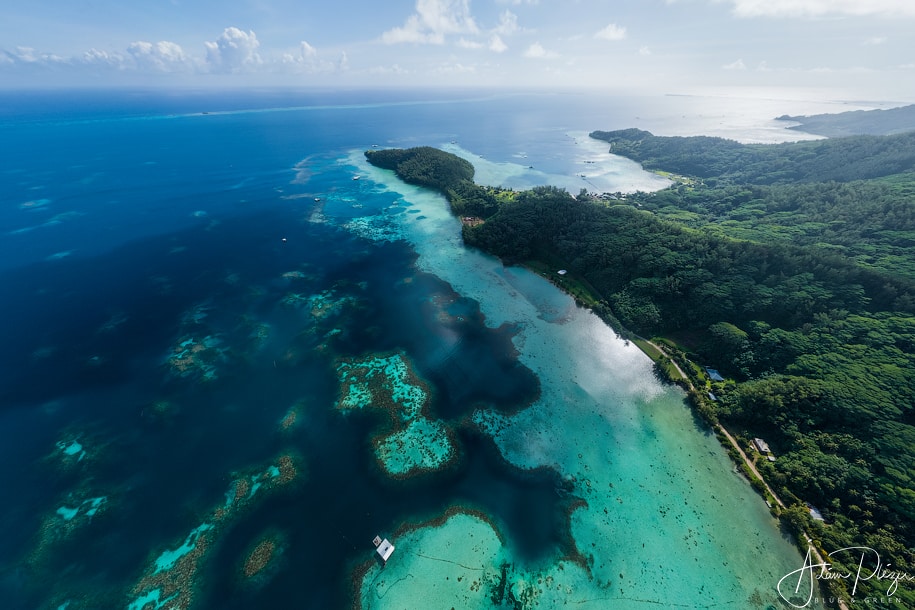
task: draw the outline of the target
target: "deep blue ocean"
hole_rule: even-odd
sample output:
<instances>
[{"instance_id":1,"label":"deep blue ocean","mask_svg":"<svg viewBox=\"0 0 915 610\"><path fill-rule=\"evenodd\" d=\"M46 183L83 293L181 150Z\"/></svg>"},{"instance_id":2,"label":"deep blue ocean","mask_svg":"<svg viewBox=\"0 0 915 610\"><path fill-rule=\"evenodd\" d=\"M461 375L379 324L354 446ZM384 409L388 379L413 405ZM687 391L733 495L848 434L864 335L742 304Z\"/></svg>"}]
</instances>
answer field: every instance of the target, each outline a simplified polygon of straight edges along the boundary
<instances>
[{"instance_id":1,"label":"deep blue ocean","mask_svg":"<svg viewBox=\"0 0 915 610\"><path fill-rule=\"evenodd\" d=\"M506 462L491 439L466 423L476 405L511 414L540 397L540 380L517 359L513 325L488 326L478 304L415 265L417 254L404 239L368 239L351 221L412 213L395 194L356 176L348 154L376 146L455 145L493 162L528 165L548 176L576 177L583 156L579 133L640 125L674 125L684 100L564 94L482 94L478 92L229 92L65 91L0 93L0 313L3 329L0 355L0 604L5 610L173 607L154 597L157 563L182 546L188 557L175 581L195 608L343 608L351 603L352 569L371 555L373 535L439 516L455 504L483 512L502 528L520 557L534 559L567 553L569 496L558 473L550 469L522 470ZM387 422L377 411L342 415L334 406L340 391L339 362L368 354L401 354L428 388L430 415L452 424L459 458L441 471L400 479L384 475L373 455L373 440ZM269 566L252 579L243 574L253 548L266 539L274 546ZM230 498L238 480L261 481L266 488L236 506ZM280 485L264 474L286 456L296 465L296 476ZM202 523L216 524L197 541L188 534Z\"/></svg>"}]
</instances>

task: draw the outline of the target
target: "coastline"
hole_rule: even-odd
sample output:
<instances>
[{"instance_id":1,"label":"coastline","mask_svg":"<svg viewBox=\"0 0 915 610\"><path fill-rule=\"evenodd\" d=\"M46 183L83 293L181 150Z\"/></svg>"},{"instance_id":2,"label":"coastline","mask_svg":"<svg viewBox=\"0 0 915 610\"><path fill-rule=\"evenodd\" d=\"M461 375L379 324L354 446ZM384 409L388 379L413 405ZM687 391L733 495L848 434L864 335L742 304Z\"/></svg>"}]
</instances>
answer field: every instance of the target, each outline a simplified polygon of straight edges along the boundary
<instances>
[{"instance_id":1,"label":"coastline","mask_svg":"<svg viewBox=\"0 0 915 610\"><path fill-rule=\"evenodd\" d=\"M674 357L654 341L634 335L621 326L615 326L595 312L607 326L621 337L628 336L627 341L631 341L655 364L656 370L668 383L681 387L688 393L684 400L690 405L690 410L707 428L713 432L735 466L735 470L741 474L766 504L771 514L790 531L790 525L782 518L787 506L772 488L740 445L738 441L713 414L706 400ZM798 552L811 552L817 565L829 565L827 552L819 546L807 531L802 531L795 541ZM564 284L549 273L543 273L543 264L523 264L525 268L543 277L574 298L577 306L589 308L586 301L599 302L593 294L588 294L589 299L580 299L578 294L567 291ZM848 603L843 598L833 598L839 610L848 610ZM822 599L822 591L817 597ZM670 374L672 368L676 375Z\"/></svg>"},{"instance_id":2,"label":"coastline","mask_svg":"<svg viewBox=\"0 0 915 610\"><path fill-rule=\"evenodd\" d=\"M737 440L715 417L710 418L709 410L696 410L697 404L704 401L693 382L674 357L669 354L664 348L653 341L633 334L620 325L616 327L598 313L594 312L608 327L626 340L632 343L654 363L658 372L663 373L666 382L680 387L687 391L687 402L692 403L692 411L714 432L724 437L721 444L733 458L730 449L735 450L741 459L734 459L735 465L745 465L748 471L743 473L752 485L755 478L761 482L770 496L783 509L787 507L771 488L751 460L739 445ZM577 305L590 309L588 301L600 302L592 293L589 299L580 299L578 294L567 291L563 283L555 280L552 276L541 272L543 266L538 264L531 265L525 264L524 267L540 275L574 298ZM763 500L769 501L765 493L761 492ZM670 373L671 368L676 374ZM778 518L778 513L772 513Z\"/></svg>"},{"instance_id":3,"label":"coastline","mask_svg":"<svg viewBox=\"0 0 915 610\"><path fill-rule=\"evenodd\" d=\"M680 354L684 360L683 367L663 347L628 330L615 316L607 303L598 296L595 289L585 280L554 269L545 261L533 259L515 263L520 267L542 277L573 299L576 305L592 312L612 331L627 343L632 343L653 362L657 373L668 383L681 387L687 394L687 400L693 413L716 434L721 445L757 492L761 495L775 517L780 519L780 511L771 506L770 496L782 510L787 507L771 488L732 435L719 422L711 407L684 369L691 370L696 366ZM447 189L426 184L417 186L439 192L449 203L448 212L461 225L461 241L463 244L465 229L485 223L485 219L473 217L471 224L454 210ZM677 183L686 178L667 172L651 172ZM404 179L397 170L392 169L399 179ZM367 150L365 154L368 159L373 150ZM369 158L369 165L374 166Z\"/></svg>"},{"instance_id":4,"label":"coastline","mask_svg":"<svg viewBox=\"0 0 915 610\"><path fill-rule=\"evenodd\" d=\"M436 275L466 297L479 301L488 326L521 322L517 339L521 361L544 380L544 394L535 406L508 417L486 410L480 413L481 430L493 439L507 461L523 467L550 465L571 481L588 504L573 517L573 533L590 560L595 580L590 584L574 579L582 600L595 599L595 583L613 582L620 603L635 603L642 582L655 582L661 597L649 601L663 604L665 598L694 599L702 587L702 600L746 604L756 595L775 597L774 583L803 559L743 477L739 477L716 439L711 438L683 400L683 394L651 375L651 359L645 359L608 323L594 314L594 309L572 298L524 266L507 266L479 249L466 247L461 238L461 224L438 190L415 186L352 155L350 161L384 189L400 194L415 213L403 216L402 236L419 251L418 268ZM739 553L731 541L750 536L756 541L757 554ZM711 576L696 569L724 561L727 567ZM592 430L569 444L566 431ZM721 597L728 591L748 596L740 600ZM619 459L634 452L644 454L644 459ZM658 565L650 560L658 556L670 559ZM693 531L684 539L675 532ZM547 279L557 271L549 266Z\"/></svg>"}]
</instances>

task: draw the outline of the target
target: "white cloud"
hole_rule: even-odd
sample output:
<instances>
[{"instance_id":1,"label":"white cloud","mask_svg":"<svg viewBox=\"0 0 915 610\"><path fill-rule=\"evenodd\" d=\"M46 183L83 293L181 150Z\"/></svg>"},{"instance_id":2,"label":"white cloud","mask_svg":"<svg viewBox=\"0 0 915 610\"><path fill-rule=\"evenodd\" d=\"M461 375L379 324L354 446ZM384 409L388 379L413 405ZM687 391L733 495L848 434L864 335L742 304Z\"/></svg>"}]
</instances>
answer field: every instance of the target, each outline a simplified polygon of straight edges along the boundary
<instances>
[{"instance_id":1,"label":"white cloud","mask_svg":"<svg viewBox=\"0 0 915 610\"><path fill-rule=\"evenodd\" d=\"M771 72L772 68L769 66L767 61L764 60L759 62L757 66L757 71L762 72Z\"/></svg>"},{"instance_id":2,"label":"white cloud","mask_svg":"<svg viewBox=\"0 0 915 610\"><path fill-rule=\"evenodd\" d=\"M399 28L394 28L383 33L381 38L383 42L388 44L409 43L434 44L444 44L444 35L439 32L427 31L422 24L418 16L412 15L408 19L404 26Z\"/></svg>"},{"instance_id":3,"label":"white cloud","mask_svg":"<svg viewBox=\"0 0 915 610\"><path fill-rule=\"evenodd\" d=\"M493 30L496 34L509 36L516 33L521 29L518 24L517 15L508 10L506 10L500 14L499 25Z\"/></svg>"},{"instance_id":4,"label":"white cloud","mask_svg":"<svg viewBox=\"0 0 915 610\"><path fill-rule=\"evenodd\" d=\"M253 31L245 32L235 27L230 27L225 29L221 36L214 42L205 42L206 50L206 62L214 72L241 72L261 64L262 60L257 51L260 44Z\"/></svg>"},{"instance_id":5,"label":"white cloud","mask_svg":"<svg viewBox=\"0 0 915 610\"><path fill-rule=\"evenodd\" d=\"M523 54L523 57L535 59L549 59L558 57L558 54L554 52L546 50L539 42L537 42L530 45Z\"/></svg>"},{"instance_id":6,"label":"white cloud","mask_svg":"<svg viewBox=\"0 0 915 610\"><path fill-rule=\"evenodd\" d=\"M471 49L482 49L485 45L481 42L475 41L464 39L466 38L461 37L458 42L457 45L462 48Z\"/></svg>"},{"instance_id":7,"label":"white cloud","mask_svg":"<svg viewBox=\"0 0 915 610\"><path fill-rule=\"evenodd\" d=\"M124 57L120 54L92 48L88 51L84 52L80 60L84 64L108 66L118 67L122 67L124 63Z\"/></svg>"},{"instance_id":8,"label":"white cloud","mask_svg":"<svg viewBox=\"0 0 915 610\"><path fill-rule=\"evenodd\" d=\"M450 75L457 74L467 74L476 72L476 68L473 66L467 66L460 63L454 63L452 64L444 64L437 67L434 72L438 74Z\"/></svg>"},{"instance_id":9,"label":"white cloud","mask_svg":"<svg viewBox=\"0 0 915 610\"><path fill-rule=\"evenodd\" d=\"M216 41L205 43L206 56L189 54L177 43L166 41L155 42L141 41L131 42L124 51L101 50L96 47L75 55L64 57L41 52L29 47L20 47L13 50L0 49L0 68L26 74L45 70L49 73L66 69L68 75L90 74L97 75L105 73L127 75L135 79L136 75L165 74L177 75L234 73L241 74L257 71L275 74L336 74L349 70L349 60L345 52L333 57L327 56L306 41L301 41L297 47L283 52L276 52L262 58L258 52L260 45L254 32L245 32L236 28L227 28Z\"/></svg>"},{"instance_id":10,"label":"white cloud","mask_svg":"<svg viewBox=\"0 0 915 610\"><path fill-rule=\"evenodd\" d=\"M497 0L497 3L502 4L507 4L516 6L524 4L531 5L535 5L539 4L539 0Z\"/></svg>"},{"instance_id":11,"label":"white cloud","mask_svg":"<svg viewBox=\"0 0 915 610\"><path fill-rule=\"evenodd\" d=\"M625 27L621 27L614 23L610 23L606 27L595 33L594 37L600 39L611 41L617 41L625 39L627 34Z\"/></svg>"},{"instance_id":12,"label":"white cloud","mask_svg":"<svg viewBox=\"0 0 915 610\"><path fill-rule=\"evenodd\" d=\"M301 41L295 52L288 52L283 54L281 61L286 64L312 64L318 61L318 50L306 41Z\"/></svg>"},{"instance_id":13,"label":"white cloud","mask_svg":"<svg viewBox=\"0 0 915 610\"><path fill-rule=\"evenodd\" d=\"M127 49L128 54L132 57L137 67L144 70L160 72L187 71L193 67L192 60L179 45L173 42L165 41L154 43L143 41L131 42Z\"/></svg>"},{"instance_id":14,"label":"white cloud","mask_svg":"<svg viewBox=\"0 0 915 610\"><path fill-rule=\"evenodd\" d=\"M394 64L390 66L376 66L369 69L369 73L379 75L390 75L394 74L399 75L404 75L409 73L408 71L401 67L397 64Z\"/></svg>"},{"instance_id":15,"label":"white cloud","mask_svg":"<svg viewBox=\"0 0 915 610\"><path fill-rule=\"evenodd\" d=\"M317 57L318 53L316 49L310 44L306 41L300 41L300 54L302 58L308 58L308 59Z\"/></svg>"},{"instance_id":16,"label":"white cloud","mask_svg":"<svg viewBox=\"0 0 915 610\"><path fill-rule=\"evenodd\" d=\"M45 53L37 53L34 48L19 46L12 52L6 52L13 63L40 64L52 64L67 63L66 59L58 55Z\"/></svg>"},{"instance_id":17,"label":"white cloud","mask_svg":"<svg viewBox=\"0 0 915 610\"><path fill-rule=\"evenodd\" d=\"M478 33L479 29L470 13L469 0L416 0L416 13L408 17L404 26L388 30L382 34L381 40L387 44L408 43L443 44L446 35L453 34Z\"/></svg>"},{"instance_id":18,"label":"white cloud","mask_svg":"<svg viewBox=\"0 0 915 610\"><path fill-rule=\"evenodd\" d=\"M342 71L348 68L348 59L345 52L335 61L323 57L317 49L306 41L301 41L296 51L284 53L280 61L286 68L294 72L321 73L329 73Z\"/></svg>"},{"instance_id":19,"label":"white cloud","mask_svg":"<svg viewBox=\"0 0 915 610\"><path fill-rule=\"evenodd\" d=\"M722 66L723 69L728 70L745 70L747 69L746 65L742 59L739 59L731 63Z\"/></svg>"},{"instance_id":20,"label":"white cloud","mask_svg":"<svg viewBox=\"0 0 915 610\"><path fill-rule=\"evenodd\" d=\"M653 54L648 46L643 46L639 48L639 55L646 56Z\"/></svg>"},{"instance_id":21,"label":"white cloud","mask_svg":"<svg viewBox=\"0 0 915 610\"><path fill-rule=\"evenodd\" d=\"M863 44L867 46L875 46L884 44L889 40L885 37L872 37L865 40Z\"/></svg>"},{"instance_id":22,"label":"white cloud","mask_svg":"<svg viewBox=\"0 0 915 610\"><path fill-rule=\"evenodd\" d=\"M51 74L62 68L66 70L68 74L76 74L85 73L85 69L94 74L98 69L120 71L135 68L134 64L121 53L102 50L92 48L77 56L63 57L55 54L39 52L33 48L21 46L12 51L0 49L0 66L5 66L12 69L35 73L39 70L48 70Z\"/></svg>"},{"instance_id":23,"label":"white cloud","mask_svg":"<svg viewBox=\"0 0 915 610\"><path fill-rule=\"evenodd\" d=\"M491 37L488 47L491 51L498 53L502 53L508 49L508 47L503 41L499 35L495 34Z\"/></svg>"},{"instance_id":24,"label":"white cloud","mask_svg":"<svg viewBox=\"0 0 915 610\"><path fill-rule=\"evenodd\" d=\"M743 17L819 17L833 15L860 16L898 16L915 17L915 3L910 0L725 0L734 5L734 14Z\"/></svg>"}]
</instances>

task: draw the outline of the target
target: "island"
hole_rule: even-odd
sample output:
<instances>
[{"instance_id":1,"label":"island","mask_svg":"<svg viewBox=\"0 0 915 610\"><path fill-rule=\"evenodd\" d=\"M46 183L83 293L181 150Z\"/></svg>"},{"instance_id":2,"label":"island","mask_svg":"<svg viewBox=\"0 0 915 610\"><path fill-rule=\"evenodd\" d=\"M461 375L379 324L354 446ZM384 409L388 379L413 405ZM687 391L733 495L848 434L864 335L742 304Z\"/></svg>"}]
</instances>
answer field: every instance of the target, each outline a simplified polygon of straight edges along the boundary
<instances>
[{"instance_id":1,"label":"island","mask_svg":"<svg viewBox=\"0 0 915 610\"><path fill-rule=\"evenodd\" d=\"M548 186L517 192L474 184L471 164L434 148L367 151L370 163L395 171L402 180L440 191L461 220L465 243L544 274L659 362L658 373L684 386L697 415L718 431L734 457L807 552L806 533L821 552L853 546L873 548L899 572L915 573L915 409L915 133L769 145L750 145L709 137L666 138L633 129L590 134L607 142L613 152L678 177L670 188L654 193L576 194ZM885 585L859 582L858 594L885 595ZM826 583L829 595L849 597L844 580ZM915 592L900 586L893 599L915 606ZM839 557L831 557L835 571L855 571ZM770 451L764 454L754 447L754 438L764 438Z\"/></svg>"}]
</instances>

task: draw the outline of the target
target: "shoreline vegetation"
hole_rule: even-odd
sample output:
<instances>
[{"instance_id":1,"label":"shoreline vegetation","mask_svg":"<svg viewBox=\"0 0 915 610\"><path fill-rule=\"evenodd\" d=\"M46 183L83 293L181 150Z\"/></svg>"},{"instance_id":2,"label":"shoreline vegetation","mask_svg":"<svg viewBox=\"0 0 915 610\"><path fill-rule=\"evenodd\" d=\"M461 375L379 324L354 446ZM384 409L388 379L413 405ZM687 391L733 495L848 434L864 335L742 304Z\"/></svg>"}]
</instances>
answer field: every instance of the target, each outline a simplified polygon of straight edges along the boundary
<instances>
[{"instance_id":1,"label":"shoreline vegetation","mask_svg":"<svg viewBox=\"0 0 915 610\"><path fill-rule=\"evenodd\" d=\"M879 110L861 110L830 114L821 114L806 116L794 116L784 115L777 118L777 120L799 123L786 128L829 137L840 137L865 134L872 135L889 135L915 130L915 104L899 107Z\"/></svg>"},{"instance_id":2,"label":"shoreline vegetation","mask_svg":"<svg viewBox=\"0 0 915 610\"><path fill-rule=\"evenodd\" d=\"M371 164L394 171L403 181L442 192L461 221L464 241L509 263L522 265L549 279L653 359L657 375L684 388L695 416L712 429L737 466L795 538L803 555L810 546L818 554L853 546L873 548L900 573L915 574L915 257L915 134L858 137L777 145L748 145L709 137L665 138L633 129L590 134L647 169L681 176L670 188L654 193L589 193L584 189L576 196L550 185L522 191L475 185L470 162L432 147L370 150L364 154ZM823 581L826 596L849 601L851 592L843 579ZM858 582L857 596L886 598L885 582ZM915 591L900 586L888 603L915 607ZM830 556L833 572L854 573L857 567ZM756 440L763 437L772 450L762 452Z\"/></svg>"}]
</instances>

